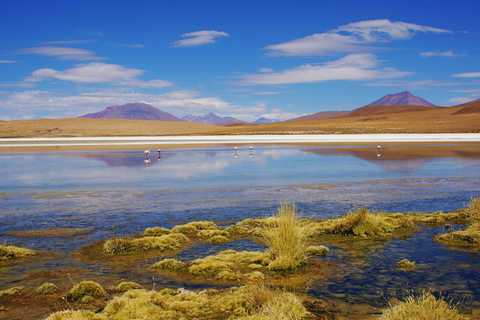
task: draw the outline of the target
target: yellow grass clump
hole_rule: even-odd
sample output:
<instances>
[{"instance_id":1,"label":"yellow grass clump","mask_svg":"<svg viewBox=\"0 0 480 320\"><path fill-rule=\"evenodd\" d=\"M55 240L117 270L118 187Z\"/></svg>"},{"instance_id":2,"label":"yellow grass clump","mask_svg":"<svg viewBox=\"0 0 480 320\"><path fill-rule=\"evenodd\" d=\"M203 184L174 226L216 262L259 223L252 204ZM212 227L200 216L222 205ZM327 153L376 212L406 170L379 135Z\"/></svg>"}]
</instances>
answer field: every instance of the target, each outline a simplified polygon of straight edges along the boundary
<instances>
[{"instance_id":1,"label":"yellow grass clump","mask_svg":"<svg viewBox=\"0 0 480 320\"><path fill-rule=\"evenodd\" d=\"M416 263L414 262L412 262L407 259L404 259L402 260L396 264L398 268L399 268L406 271L411 271L415 269L416 265Z\"/></svg>"},{"instance_id":2,"label":"yellow grass clump","mask_svg":"<svg viewBox=\"0 0 480 320\"><path fill-rule=\"evenodd\" d=\"M309 243L309 238L312 234L311 229L306 225L301 223L296 213L296 208L294 204L282 203L275 215L263 229L261 241L269 247L273 260L268 267L271 270L290 270L295 269L305 262L306 258L304 251L307 247Z\"/></svg>"},{"instance_id":3,"label":"yellow grass clump","mask_svg":"<svg viewBox=\"0 0 480 320\"><path fill-rule=\"evenodd\" d=\"M217 230L218 226L214 223L209 221L194 221L196 222L192 222L182 225L177 225L171 229L171 232L175 233L190 234L194 234L202 230Z\"/></svg>"},{"instance_id":4,"label":"yellow grass clump","mask_svg":"<svg viewBox=\"0 0 480 320\"><path fill-rule=\"evenodd\" d=\"M52 314L44 320L105 320L109 318L105 316L106 315L96 314L89 310L63 310L65 311L60 311Z\"/></svg>"},{"instance_id":5,"label":"yellow grass clump","mask_svg":"<svg viewBox=\"0 0 480 320\"><path fill-rule=\"evenodd\" d=\"M172 233L160 236L148 236L140 238L129 238L131 237L109 239L104 243L103 248L104 253L109 254L116 254L135 251L144 251L153 250L162 251L178 249L184 244L190 241L184 234L178 233Z\"/></svg>"},{"instance_id":6,"label":"yellow grass clump","mask_svg":"<svg viewBox=\"0 0 480 320\"><path fill-rule=\"evenodd\" d=\"M217 235L208 239L208 242L215 245L224 245L228 243L229 241L230 240L226 237L221 235Z\"/></svg>"},{"instance_id":7,"label":"yellow grass clump","mask_svg":"<svg viewBox=\"0 0 480 320\"><path fill-rule=\"evenodd\" d=\"M45 283L36 289L36 293L39 294L52 294L57 292L58 291L58 287L56 285L47 282Z\"/></svg>"},{"instance_id":8,"label":"yellow grass clump","mask_svg":"<svg viewBox=\"0 0 480 320\"><path fill-rule=\"evenodd\" d=\"M0 245L0 261L4 261L14 259L22 258L34 255L36 254L36 252L32 250L13 246Z\"/></svg>"},{"instance_id":9,"label":"yellow grass clump","mask_svg":"<svg viewBox=\"0 0 480 320\"><path fill-rule=\"evenodd\" d=\"M151 267L154 268L159 269L178 270L183 268L187 265L184 262L178 261L174 259L165 259L161 261L156 263Z\"/></svg>"},{"instance_id":10,"label":"yellow grass clump","mask_svg":"<svg viewBox=\"0 0 480 320\"><path fill-rule=\"evenodd\" d=\"M308 256L323 256L328 254L329 250L326 246L322 245L318 245L320 246L310 246L305 249L305 254Z\"/></svg>"},{"instance_id":11,"label":"yellow grass clump","mask_svg":"<svg viewBox=\"0 0 480 320\"><path fill-rule=\"evenodd\" d=\"M444 297L438 299L429 292L424 292L416 297L413 295L408 296L404 301L396 305L390 307L384 310L380 320L403 320L407 319L424 320L460 320L465 319L456 309L448 304L443 298Z\"/></svg>"},{"instance_id":12,"label":"yellow grass clump","mask_svg":"<svg viewBox=\"0 0 480 320\"><path fill-rule=\"evenodd\" d=\"M25 287L13 287L8 289L2 290L0 292L0 298L4 297L15 296L21 294L24 288Z\"/></svg>"},{"instance_id":13,"label":"yellow grass clump","mask_svg":"<svg viewBox=\"0 0 480 320\"><path fill-rule=\"evenodd\" d=\"M116 286L115 291L118 293L123 293L130 290L135 289L142 289L142 286L134 282L121 282Z\"/></svg>"},{"instance_id":14,"label":"yellow grass clump","mask_svg":"<svg viewBox=\"0 0 480 320\"><path fill-rule=\"evenodd\" d=\"M76 301L83 298L83 297L88 296L94 298L99 298L107 296L107 294L100 284L93 281L82 281L71 289L68 296L69 300Z\"/></svg>"},{"instance_id":15,"label":"yellow grass clump","mask_svg":"<svg viewBox=\"0 0 480 320\"><path fill-rule=\"evenodd\" d=\"M391 235L395 231L399 229L412 229L414 225L411 219L402 214L393 214L381 212L372 212L365 208L361 208L355 211L352 211L346 216L336 219L328 220L317 223L314 228L317 235L330 234L335 234L365 237L379 237Z\"/></svg>"},{"instance_id":16,"label":"yellow grass clump","mask_svg":"<svg viewBox=\"0 0 480 320\"><path fill-rule=\"evenodd\" d=\"M71 311L63 311L52 314L45 320L63 320L72 319L95 320L118 319L160 319L164 320L193 319L237 319L241 320L266 319L270 320L283 319L307 319L310 315L303 306L301 299L291 293L281 290L275 290L259 285L245 287L236 287L219 291L213 289L196 292L180 289L176 292L172 290L164 290L160 292L143 290L131 290L109 301L103 310L97 314L87 310Z\"/></svg>"},{"instance_id":17,"label":"yellow grass clump","mask_svg":"<svg viewBox=\"0 0 480 320\"><path fill-rule=\"evenodd\" d=\"M479 245L480 243L480 222L475 222L465 230L461 231L457 231L449 233L436 236L435 239L436 241L447 242L451 242L456 244Z\"/></svg>"},{"instance_id":18,"label":"yellow grass clump","mask_svg":"<svg viewBox=\"0 0 480 320\"><path fill-rule=\"evenodd\" d=\"M169 234L172 232L168 229L160 227L154 227L152 228L146 228L142 235L145 237L152 236L160 236L164 235Z\"/></svg>"},{"instance_id":19,"label":"yellow grass clump","mask_svg":"<svg viewBox=\"0 0 480 320\"><path fill-rule=\"evenodd\" d=\"M195 276L210 276L220 280L241 280L264 279L264 274L260 271L266 271L266 268L271 261L269 253L264 252L248 251L237 252L233 250L227 250L214 255L208 256L204 258L195 260L190 262L183 262L172 259L165 259L154 264L152 268L168 270L185 273Z\"/></svg>"}]
</instances>

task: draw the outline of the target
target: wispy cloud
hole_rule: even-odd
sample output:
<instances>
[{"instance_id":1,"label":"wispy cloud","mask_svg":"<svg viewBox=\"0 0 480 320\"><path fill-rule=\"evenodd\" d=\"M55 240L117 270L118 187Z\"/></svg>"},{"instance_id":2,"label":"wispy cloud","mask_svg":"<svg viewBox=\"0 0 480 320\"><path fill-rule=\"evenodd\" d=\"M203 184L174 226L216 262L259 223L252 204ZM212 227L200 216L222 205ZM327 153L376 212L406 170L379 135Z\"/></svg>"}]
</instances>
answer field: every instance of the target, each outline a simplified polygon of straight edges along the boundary
<instances>
[{"instance_id":1,"label":"wispy cloud","mask_svg":"<svg viewBox=\"0 0 480 320\"><path fill-rule=\"evenodd\" d=\"M104 60L107 58L98 57L91 51L83 49L63 47L51 46L43 46L39 47L26 48L18 52L21 54L35 54L52 57L58 60L74 60L78 61L93 60Z\"/></svg>"},{"instance_id":2,"label":"wispy cloud","mask_svg":"<svg viewBox=\"0 0 480 320\"><path fill-rule=\"evenodd\" d=\"M92 63L78 65L73 68L62 71L58 71L53 69L47 68L39 69L35 71L28 77L23 80L26 82L37 82L53 80L53 79L73 82L76 83L101 84L101 83L119 86L139 87L146 88L150 87L157 88L161 88L173 85L170 81L162 80L157 80L143 81L136 78L146 72L143 70L131 68L126 68L120 65L114 64L108 64L100 62L90 62Z\"/></svg>"},{"instance_id":3,"label":"wispy cloud","mask_svg":"<svg viewBox=\"0 0 480 320\"><path fill-rule=\"evenodd\" d=\"M430 80L416 80L412 81L404 80L384 80L376 82L368 83L361 84L365 86L388 87L393 87L402 88L410 90L415 90L428 89L433 87L450 86L461 85L465 84L461 82L442 82Z\"/></svg>"},{"instance_id":4,"label":"wispy cloud","mask_svg":"<svg viewBox=\"0 0 480 320\"><path fill-rule=\"evenodd\" d=\"M16 63L19 61L11 60L0 60L0 63Z\"/></svg>"},{"instance_id":5,"label":"wispy cloud","mask_svg":"<svg viewBox=\"0 0 480 320\"><path fill-rule=\"evenodd\" d=\"M217 38L224 37L228 37L229 35L228 33L219 31L211 30L205 30L201 31L186 33L179 36L185 39L178 40L172 43L172 46L177 47L182 47L197 46L206 44L215 43Z\"/></svg>"},{"instance_id":6,"label":"wispy cloud","mask_svg":"<svg viewBox=\"0 0 480 320\"><path fill-rule=\"evenodd\" d=\"M420 53L420 56L425 57L431 57L435 56L446 57L454 57L465 56L461 54L456 54L451 50L450 50L443 52L433 51L429 51Z\"/></svg>"},{"instance_id":7,"label":"wispy cloud","mask_svg":"<svg viewBox=\"0 0 480 320\"><path fill-rule=\"evenodd\" d=\"M426 33L452 33L448 30L398 21L392 22L386 19L380 19L378 20L370 20L351 23L323 33L319 33L285 42L278 44L268 46L264 48L269 51L268 55L277 56L309 56L328 55L349 52L360 52L374 49L373 44L409 39L419 32Z\"/></svg>"},{"instance_id":8,"label":"wispy cloud","mask_svg":"<svg viewBox=\"0 0 480 320\"><path fill-rule=\"evenodd\" d=\"M480 72L472 72L468 73L462 73L451 75L453 77L471 78L475 78L480 77Z\"/></svg>"},{"instance_id":9,"label":"wispy cloud","mask_svg":"<svg viewBox=\"0 0 480 320\"><path fill-rule=\"evenodd\" d=\"M93 40L61 40L57 41L51 41L43 42L43 44L51 45L52 44L77 44L90 43L95 41Z\"/></svg>"},{"instance_id":10,"label":"wispy cloud","mask_svg":"<svg viewBox=\"0 0 480 320\"><path fill-rule=\"evenodd\" d=\"M356 81L378 79L404 77L413 73L401 71L394 68L383 68L379 67L380 61L377 60L375 55L371 54L350 54L340 59L323 64L315 65L307 64L294 68L272 73L252 74L243 75L239 76L240 80L235 84L242 85L274 85L304 83L311 83L335 80L352 80Z\"/></svg>"},{"instance_id":11,"label":"wispy cloud","mask_svg":"<svg viewBox=\"0 0 480 320\"><path fill-rule=\"evenodd\" d=\"M110 45L116 46L116 47L133 48L144 48L144 45L140 44L136 43L138 44L132 44L116 43L111 43Z\"/></svg>"}]
</instances>

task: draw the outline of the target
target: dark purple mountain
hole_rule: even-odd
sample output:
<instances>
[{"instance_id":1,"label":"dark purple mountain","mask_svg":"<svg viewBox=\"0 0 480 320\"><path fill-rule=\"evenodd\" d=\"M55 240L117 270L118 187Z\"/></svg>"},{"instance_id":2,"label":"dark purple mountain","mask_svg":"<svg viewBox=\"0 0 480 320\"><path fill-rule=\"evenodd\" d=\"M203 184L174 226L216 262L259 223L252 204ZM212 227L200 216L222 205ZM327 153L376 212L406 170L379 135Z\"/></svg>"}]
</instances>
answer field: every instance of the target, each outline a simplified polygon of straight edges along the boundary
<instances>
[{"instance_id":1,"label":"dark purple mountain","mask_svg":"<svg viewBox=\"0 0 480 320\"><path fill-rule=\"evenodd\" d=\"M389 94L367 105L368 106L380 105L393 106L405 106L409 105L418 106L435 106L435 105L419 97L415 96L405 90L404 92L393 94Z\"/></svg>"},{"instance_id":2,"label":"dark purple mountain","mask_svg":"<svg viewBox=\"0 0 480 320\"><path fill-rule=\"evenodd\" d=\"M164 112L150 105L141 103L130 103L119 106L112 106L108 107L102 111L96 113L92 113L81 116L78 118L114 119L144 120L169 121L175 121L182 122L182 120L166 112Z\"/></svg>"}]
</instances>

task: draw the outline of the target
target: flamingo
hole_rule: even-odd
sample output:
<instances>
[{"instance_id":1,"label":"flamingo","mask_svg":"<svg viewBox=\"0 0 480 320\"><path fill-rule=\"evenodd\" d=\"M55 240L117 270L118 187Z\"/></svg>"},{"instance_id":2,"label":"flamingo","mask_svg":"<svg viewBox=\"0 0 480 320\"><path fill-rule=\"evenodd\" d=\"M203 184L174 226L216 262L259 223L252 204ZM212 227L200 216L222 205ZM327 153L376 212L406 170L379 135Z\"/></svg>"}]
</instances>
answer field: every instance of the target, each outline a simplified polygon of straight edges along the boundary
<instances>
[{"instance_id":1,"label":"flamingo","mask_svg":"<svg viewBox=\"0 0 480 320\"><path fill-rule=\"evenodd\" d=\"M237 151L238 149L238 147L233 147L233 150Z\"/></svg>"},{"instance_id":2,"label":"flamingo","mask_svg":"<svg viewBox=\"0 0 480 320\"><path fill-rule=\"evenodd\" d=\"M249 150L253 150L253 146L251 146L250 145Z\"/></svg>"},{"instance_id":3,"label":"flamingo","mask_svg":"<svg viewBox=\"0 0 480 320\"><path fill-rule=\"evenodd\" d=\"M150 150L145 150L142 152L146 155L150 154Z\"/></svg>"}]
</instances>

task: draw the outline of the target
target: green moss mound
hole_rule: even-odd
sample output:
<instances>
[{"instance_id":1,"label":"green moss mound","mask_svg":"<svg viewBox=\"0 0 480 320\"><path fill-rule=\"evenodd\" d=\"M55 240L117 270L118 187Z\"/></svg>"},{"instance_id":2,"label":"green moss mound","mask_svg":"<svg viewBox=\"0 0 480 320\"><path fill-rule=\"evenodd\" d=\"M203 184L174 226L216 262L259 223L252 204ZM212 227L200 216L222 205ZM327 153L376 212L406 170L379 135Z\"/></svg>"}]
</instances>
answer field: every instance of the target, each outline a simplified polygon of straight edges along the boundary
<instances>
[{"instance_id":1,"label":"green moss mound","mask_svg":"<svg viewBox=\"0 0 480 320\"><path fill-rule=\"evenodd\" d=\"M100 284L92 281L83 281L78 284L74 286L71 290L69 294L69 300L76 301L86 296L89 296L93 298L99 298L107 296L107 294Z\"/></svg>"}]
</instances>

